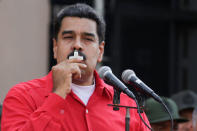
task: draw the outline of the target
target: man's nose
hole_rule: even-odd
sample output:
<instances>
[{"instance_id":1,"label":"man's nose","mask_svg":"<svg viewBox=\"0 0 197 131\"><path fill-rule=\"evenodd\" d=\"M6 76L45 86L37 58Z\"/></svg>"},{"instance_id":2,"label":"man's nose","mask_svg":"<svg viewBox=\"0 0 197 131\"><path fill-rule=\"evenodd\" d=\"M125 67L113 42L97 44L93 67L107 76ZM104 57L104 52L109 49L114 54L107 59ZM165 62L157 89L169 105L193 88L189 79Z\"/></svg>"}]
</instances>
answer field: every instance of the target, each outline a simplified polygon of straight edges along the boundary
<instances>
[{"instance_id":1,"label":"man's nose","mask_svg":"<svg viewBox=\"0 0 197 131\"><path fill-rule=\"evenodd\" d=\"M75 41L73 45L73 50L82 50L83 49L81 41L79 39Z\"/></svg>"}]
</instances>

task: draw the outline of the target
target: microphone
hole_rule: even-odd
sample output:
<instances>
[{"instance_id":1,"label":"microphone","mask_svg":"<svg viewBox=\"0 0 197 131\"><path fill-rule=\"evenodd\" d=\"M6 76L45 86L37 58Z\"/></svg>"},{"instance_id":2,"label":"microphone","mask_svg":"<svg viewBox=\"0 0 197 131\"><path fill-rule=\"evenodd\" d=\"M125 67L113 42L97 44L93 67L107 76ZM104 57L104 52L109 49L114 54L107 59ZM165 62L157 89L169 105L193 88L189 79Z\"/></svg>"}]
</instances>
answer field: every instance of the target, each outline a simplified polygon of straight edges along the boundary
<instances>
[{"instance_id":1,"label":"microphone","mask_svg":"<svg viewBox=\"0 0 197 131\"><path fill-rule=\"evenodd\" d=\"M128 69L124 71L123 70L122 76L122 80L126 83L134 86L135 89L140 91L141 92L145 93L147 95L152 97L157 101L160 103L162 103L162 99L150 88L137 77L133 70Z\"/></svg>"},{"instance_id":2,"label":"microphone","mask_svg":"<svg viewBox=\"0 0 197 131\"><path fill-rule=\"evenodd\" d=\"M102 66L98 71L99 75L102 79L106 81L111 85L118 90L123 92L133 99L136 99L134 94L118 79L112 72L111 68L107 66Z\"/></svg>"}]
</instances>

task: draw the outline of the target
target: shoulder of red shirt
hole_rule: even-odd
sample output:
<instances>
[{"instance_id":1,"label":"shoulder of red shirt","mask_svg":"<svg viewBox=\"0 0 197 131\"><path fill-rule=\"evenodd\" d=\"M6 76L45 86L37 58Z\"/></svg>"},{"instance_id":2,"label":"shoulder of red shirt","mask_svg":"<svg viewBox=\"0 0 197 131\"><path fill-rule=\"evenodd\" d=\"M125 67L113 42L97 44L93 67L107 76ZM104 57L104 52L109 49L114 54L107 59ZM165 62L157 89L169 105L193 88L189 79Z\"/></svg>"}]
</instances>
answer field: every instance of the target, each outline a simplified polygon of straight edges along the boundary
<instances>
[{"instance_id":1,"label":"shoulder of red shirt","mask_svg":"<svg viewBox=\"0 0 197 131\"><path fill-rule=\"evenodd\" d=\"M39 78L30 80L26 82L21 82L15 85L10 89L13 90L17 90L15 89L23 91L25 90L28 91L32 89L48 88L45 90L49 90L49 92L51 92L53 87L52 75L52 71L50 71L46 76ZM104 90L108 89L107 90L112 96L113 92L113 87L105 83L99 76L96 70L94 72L95 77L96 85L97 86L101 87L102 89L105 88Z\"/></svg>"},{"instance_id":2,"label":"shoulder of red shirt","mask_svg":"<svg viewBox=\"0 0 197 131\"><path fill-rule=\"evenodd\" d=\"M9 91L14 92L12 91L22 93L31 91L32 90L43 90L42 94L43 93L45 93L45 97L46 96L52 91L53 86L52 75L52 71L50 71L46 76L36 79L31 80L26 82L22 82L13 86L11 90ZM102 93L106 96L111 99L113 99L114 90L113 87L105 83L99 76L96 70L95 69L94 74L96 83L96 87L98 87L102 89ZM125 94L121 93L122 98L123 97L128 97Z\"/></svg>"}]
</instances>

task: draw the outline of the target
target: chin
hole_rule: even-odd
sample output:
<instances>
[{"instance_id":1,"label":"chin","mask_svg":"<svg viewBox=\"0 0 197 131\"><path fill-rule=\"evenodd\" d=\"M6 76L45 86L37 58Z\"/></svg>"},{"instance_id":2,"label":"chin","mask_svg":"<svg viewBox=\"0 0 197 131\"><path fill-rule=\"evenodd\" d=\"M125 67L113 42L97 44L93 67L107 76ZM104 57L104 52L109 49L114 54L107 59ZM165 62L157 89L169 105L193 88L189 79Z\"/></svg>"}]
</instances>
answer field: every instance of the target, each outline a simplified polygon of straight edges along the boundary
<instances>
[{"instance_id":1,"label":"chin","mask_svg":"<svg viewBox=\"0 0 197 131\"><path fill-rule=\"evenodd\" d=\"M77 85L83 85L85 82L85 80L81 78L79 79L72 79L72 83L76 84Z\"/></svg>"},{"instance_id":2,"label":"chin","mask_svg":"<svg viewBox=\"0 0 197 131\"><path fill-rule=\"evenodd\" d=\"M92 72L90 72L83 70L81 76L82 77L77 79L75 78L72 79L72 83L79 85L91 85L93 82L93 77L91 76L93 76Z\"/></svg>"}]
</instances>

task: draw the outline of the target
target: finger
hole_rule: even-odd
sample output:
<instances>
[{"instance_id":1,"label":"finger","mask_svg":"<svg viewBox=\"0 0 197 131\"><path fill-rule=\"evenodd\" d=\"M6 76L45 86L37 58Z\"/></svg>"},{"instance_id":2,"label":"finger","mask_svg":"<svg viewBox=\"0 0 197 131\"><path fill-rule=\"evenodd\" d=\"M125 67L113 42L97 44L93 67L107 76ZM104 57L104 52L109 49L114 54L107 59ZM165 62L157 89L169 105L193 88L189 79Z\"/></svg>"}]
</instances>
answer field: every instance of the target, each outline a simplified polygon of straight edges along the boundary
<instances>
[{"instance_id":1,"label":"finger","mask_svg":"<svg viewBox=\"0 0 197 131\"><path fill-rule=\"evenodd\" d=\"M80 68L78 64L72 64L71 67L72 65L71 70L71 71L73 78L77 79L80 78L81 78L81 72Z\"/></svg>"},{"instance_id":2,"label":"finger","mask_svg":"<svg viewBox=\"0 0 197 131\"><path fill-rule=\"evenodd\" d=\"M76 64L80 67L78 68L83 68L83 69L87 67L87 65L82 63L78 63Z\"/></svg>"},{"instance_id":3,"label":"finger","mask_svg":"<svg viewBox=\"0 0 197 131\"><path fill-rule=\"evenodd\" d=\"M83 63L85 61L75 58L73 59L69 59L65 60L68 61L70 63Z\"/></svg>"},{"instance_id":4,"label":"finger","mask_svg":"<svg viewBox=\"0 0 197 131\"><path fill-rule=\"evenodd\" d=\"M88 66L82 61L77 59L74 59L65 61L67 63L75 64L79 64L77 65L81 68L86 68Z\"/></svg>"},{"instance_id":5,"label":"finger","mask_svg":"<svg viewBox=\"0 0 197 131\"><path fill-rule=\"evenodd\" d=\"M88 66L86 64L82 63L72 63L71 61L71 63L67 61L64 61L60 63L58 67L61 68L62 72L64 70L65 73L68 74L70 72L72 76L75 76L72 78L81 78L82 70L86 68Z\"/></svg>"}]
</instances>

